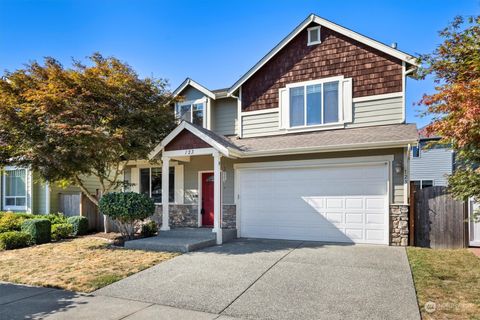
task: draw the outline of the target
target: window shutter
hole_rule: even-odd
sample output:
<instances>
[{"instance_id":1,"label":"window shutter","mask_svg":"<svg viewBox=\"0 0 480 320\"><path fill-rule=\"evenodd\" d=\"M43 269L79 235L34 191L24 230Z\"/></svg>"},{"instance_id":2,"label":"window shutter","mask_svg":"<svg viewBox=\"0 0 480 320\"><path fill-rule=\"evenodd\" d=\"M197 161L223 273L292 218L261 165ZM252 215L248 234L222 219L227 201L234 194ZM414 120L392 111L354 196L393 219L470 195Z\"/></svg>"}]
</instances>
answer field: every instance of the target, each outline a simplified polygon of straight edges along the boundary
<instances>
[{"instance_id":1,"label":"window shutter","mask_svg":"<svg viewBox=\"0 0 480 320\"><path fill-rule=\"evenodd\" d=\"M289 120L288 99L288 92L286 88L279 89L279 127L284 129L288 127Z\"/></svg>"},{"instance_id":2,"label":"window shutter","mask_svg":"<svg viewBox=\"0 0 480 320\"><path fill-rule=\"evenodd\" d=\"M343 91L343 108L344 122L349 123L353 122L353 112L352 91L352 78L347 78L349 79L345 79L342 81Z\"/></svg>"}]
</instances>

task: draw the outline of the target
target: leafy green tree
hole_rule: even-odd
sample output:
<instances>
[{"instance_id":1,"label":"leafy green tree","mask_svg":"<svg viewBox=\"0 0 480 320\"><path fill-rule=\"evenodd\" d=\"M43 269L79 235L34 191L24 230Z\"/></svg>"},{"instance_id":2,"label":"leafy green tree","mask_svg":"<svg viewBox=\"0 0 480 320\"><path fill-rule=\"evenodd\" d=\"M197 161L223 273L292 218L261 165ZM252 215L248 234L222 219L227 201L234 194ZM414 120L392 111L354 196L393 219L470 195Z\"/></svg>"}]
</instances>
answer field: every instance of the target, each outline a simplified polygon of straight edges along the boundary
<instances>
[{"instance_id":1,"label":"leafy green tree","mask_svg":"<svg viewBox=\"0 0 480 320\"><path fill-rule=\"evenodd\" d=\"M6 71L0 81L0 166L12 164L29 167L36 171L44 181L62 184L72 184L78 186L87 197L98 206L98 200L90 195L85 185L85 178L93 175L99 179L102 195L116 189L122 184L120 177L125 165L134 160L146 159L150 151L171 131L175 124L173 112L167 105L172 99L165 80L141 79L130 66L113 57L104 58L98 52L89 57L89 65L74 60L72 68L65 68L54 58L45 58L43 66L36 62L29 63L25 68L11 72Z\"/></svg>"},{"instance_id":2,"label":"leafy green tree","mask_svg":"<svg viewBox=\"0 0 480 320\"><path fill-rule=\"evenodd\" d=\"M454 195L459 198L464 199L472 197L480 201L480 169L478 165L480 161L480 16L466 18L458 17L446 28L440 32L443 42L437 47L433 53L420 56L421 67L417 76L422 79L429 75L433 75L436 85L434 94L424 95L419 104L426 106L425 115L433 115L433 122L426 128L428 134L437 134L443 137L441 142L451 145L458 155L458 169L449 178L449 185Z\"/></svg>"}]
</instances>

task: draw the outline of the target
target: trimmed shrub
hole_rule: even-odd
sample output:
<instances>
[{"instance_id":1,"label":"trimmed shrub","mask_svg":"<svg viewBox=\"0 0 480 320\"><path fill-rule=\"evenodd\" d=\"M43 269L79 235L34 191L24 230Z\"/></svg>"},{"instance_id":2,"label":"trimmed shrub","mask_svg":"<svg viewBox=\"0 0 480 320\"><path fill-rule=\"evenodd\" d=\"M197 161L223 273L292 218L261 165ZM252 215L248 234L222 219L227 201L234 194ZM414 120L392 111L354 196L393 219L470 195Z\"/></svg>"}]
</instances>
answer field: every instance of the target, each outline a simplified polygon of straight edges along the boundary
<instances>
[{"instance_id":1,"label":"trimmed shrub","mask_svg":"<svg viewBox=\"0 0 480 320\"><path fill-rule=\"evenodd\" d=\"M31 236L27 233L22 232L18 231L12 231L8 232L0 233L0 250L8 250L26 247L32 244L32 240Z\"/></svg>"},{"instance_id":2,"label":"trimmed shrub","mask_svg":"<svg viewBox=\"0 0 480 320\"><path fill-rule=\"evenodd\" d=\"M83 216L72 216L67 218L67 223L71 224L73 228L73 235L75 236L84 235L88 233L88 229L89 227L87 218Z\"/></svg>"},{"instance_id":3,"label":"trimmed shrub","mask_svg":"<svg viewBox=\"0 0 480 320\"><path fill-rule=\"evenodd\" d=\"M51 222L46 219L30 219L24 221L21 228L22 232L28 233L32 238L33 243L38 244L47 243L51 241Z\"/></svg>"},{"instance_id":4,"label":"trimmed shrub","mask_svg":"<svg viewBox=\"0 0 480 320\"><path fill-rule=\"evenodd\" d=\"M116 222L123 237L130 240L138 230L140 222L153 215L155 210L155 206L153 200L146 195L133 192L113 192L104 195L100 200L99 205L100 212L111 218Z\"/></svg>"},{"instance_id":5,"label":"trimmed shrub","mask_svg":"<svg viewBox=\"0 0 480 320\"><path fill-rule=\"evenodd\" d=\"M72 224L68 223L61 223L59 224L53 224L52 227L51 232L51 236L52 240L57 241L63 239L69 238L73 233L74 229Z\"/></svg>"},{"instance_id":6,"label":"trimmed shrub","mask_svg":"<svg viewBox=\"0 0 480 320\"><path fill-rule=\"evenodd\" d=\"M158 229L158 227L155 221L150 221L142 225L141 229L141 233L143 237L149 237L153 236L157 233Z\"/></svg>"}]
</instances>

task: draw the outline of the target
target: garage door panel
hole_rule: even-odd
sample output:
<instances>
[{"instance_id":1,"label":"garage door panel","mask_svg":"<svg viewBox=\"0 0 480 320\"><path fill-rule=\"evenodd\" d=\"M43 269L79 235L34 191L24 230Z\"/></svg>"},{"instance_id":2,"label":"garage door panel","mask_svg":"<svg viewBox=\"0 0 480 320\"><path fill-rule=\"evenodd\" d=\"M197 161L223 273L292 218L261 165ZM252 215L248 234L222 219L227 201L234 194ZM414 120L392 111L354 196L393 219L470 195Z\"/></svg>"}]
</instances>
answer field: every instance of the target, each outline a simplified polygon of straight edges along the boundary
<instances>
[{"instance_id":1,"label":"garage door panel","mask_svg":"<svg viewBox=\"0 0 480 320\"><path fill-rule=\"evenodd\" d=\"M385 165L359 165L359 166L257 169L244 169L239 172L240 216L240 236L281 239L330 241L368 243L388 243L388 231L387 171Z\"/></svg>"}]
</instances>

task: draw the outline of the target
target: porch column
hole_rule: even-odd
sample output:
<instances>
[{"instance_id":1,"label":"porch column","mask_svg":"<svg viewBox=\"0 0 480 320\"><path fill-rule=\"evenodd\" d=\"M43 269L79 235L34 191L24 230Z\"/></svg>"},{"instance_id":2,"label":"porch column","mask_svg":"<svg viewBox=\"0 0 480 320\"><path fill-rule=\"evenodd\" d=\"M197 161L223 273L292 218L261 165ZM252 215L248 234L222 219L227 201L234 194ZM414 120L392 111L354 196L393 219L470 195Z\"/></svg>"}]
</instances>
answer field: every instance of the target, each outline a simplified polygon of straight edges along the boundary
<instances>
[{"instance_id":1,"label":"porch column","mask_svg":"<svg viewBox=\"0 0 480 320\"><path fill-rule=\"evenodd\" d=\"M217 244L222 244L222 240L221 215L221 167L221 156L218 151L213 152L214 164L214 227L213 232L216 232L216 240Z\"/></svg>"},{"instance_id":2,"label":"porch column","mask_svg":"<svg viewBox=\"0 0 480 320\"><path fill-rule=\"evenodd\" d=\"M170 158L163 155L162 160L162 225L160 229L164 231L170 230L169 223L169 164Z\"/></svg>"}]
</instances>

